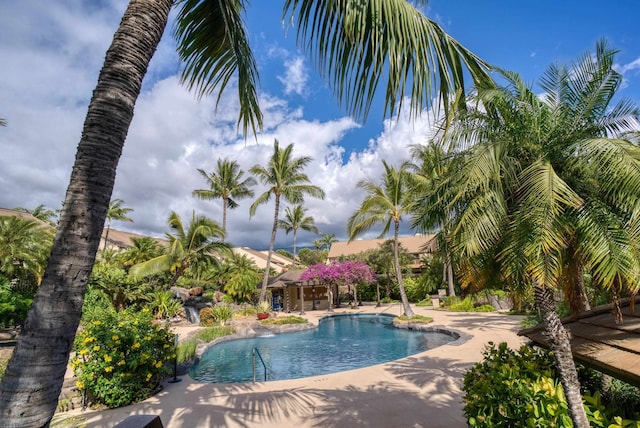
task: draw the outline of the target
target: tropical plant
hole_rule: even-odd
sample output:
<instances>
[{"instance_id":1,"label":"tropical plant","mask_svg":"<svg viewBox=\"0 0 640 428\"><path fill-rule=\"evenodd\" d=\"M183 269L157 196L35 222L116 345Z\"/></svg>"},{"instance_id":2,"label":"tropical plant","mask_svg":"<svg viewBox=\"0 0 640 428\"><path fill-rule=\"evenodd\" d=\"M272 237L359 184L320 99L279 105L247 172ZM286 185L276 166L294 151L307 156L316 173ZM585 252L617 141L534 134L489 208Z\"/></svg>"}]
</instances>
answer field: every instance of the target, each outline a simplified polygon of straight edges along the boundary
<instances>
[{"instance_id":1,"label":"tropical plant","mask_svg":"<svg viewBox=\"0 0 640 428\"><path fill-rule=\"evenodd\" d=\"M221 326L225 326L225 325L233 316L234 311L232 306L227 304L218 304L213 307L211 311L213 317Z\"/></svg>"},{"instance_id":2,"label":"tropical plant","mask_svg":"<svg viewBox=\"0 0 640 428\"><path fill-rule=\"evenodd\" d=\"M293 233L293 252L292 257L294 270L296 266L296 241L298 228L307 231L318 234L318 230L314 223L314 218L310 216L306 216L307 209L304 208L300 205L295 205L293 208L287 207L285 211L285 218L278 221L278 228L285 230L286 234L292 231Z\"/></svg>"},{"instance_id":3,"label":"tropical plant","mask_svg":"<svg viewBox=\"0 0 640 428\"><path fill-rule=\"evenodd\" d=\"M174 358L174 335L167 329L153 324L151 314L147 309L139 311L132 308L118 312L111 309L105 309L99 318L89 323L84 324L75 341L76 355L69 364L78 380L76 384L79 389L88 391L98 404L103 404L109 407L121 407L147 398L157 387L163 376L170 371L164 364Z\"/></svg>"},{"instance_id":4,"label":"tropical plant","mask_svg":"<svg viewBox=\"0 0 640 428\"><path fill-rule=\"evenodd\" d=\"M447 184L456 214L452 228L454 247L460 256L474 264L471 273L493 269L512 284L525 284L532 288L556 361L558 372L575 426L588 426L579 391L579 386L568 335L559 319L554 298L554 289L563 288L574 313L588 308L584 290L584 270L588 270L595 286L612 291L614 298L625 290L637 292L640 265L638 239L640 180L640 150L637 145L640 126L637 107L625 99L610 105L623 77L613 69L615 51L599 41L595 54L587 53L569 68L556 65L550 66L541 81L544 96L535 93L514 73L505 73L509 87L498 89L480 87L474 101L480 104L478 108L471 107L447 135L447 141L455 142L464 157L464 165Z\"/></svg>"},{"instance_id":5,"label":"tropical plant","mask_svg":"<svg viewBox=\"0 0 640 428\"><path fill-rule=\"evenodd\" d=\"M40 284L52 244L53 236L51 229L40 224L35 221L12 216L0 217L0 275L16 282L30 282L34 285Z\"/></svg>"},{"instance_id":6,"label":"tropical plant","mask_svg":"<svg viewBox=\"0 0 640 428\"><path fill-rule=\"evenodd\" d=\"M184 308L182 301L174 297L174 293L166 290L159 290L150 294L149 298L149 302L146 307L151 311L155 319L170 319L176 317Z\"/></svg>"},{"instance_id":7,"label":"tropical plant","mask_svg":"<svg viewBox=\"0 0 640 428\"><path fill-rule=\"evenodd\" d=\"M335 238L335 234L320 233L321 239L318 240L320 246L321 247L317 249L324 249L328 251L329 251L333 243L339 241Z\"/></svg>"},{"instance_id":8,"label":"tropical plant","mask_svg":"<svg viewBox=\"0 0 640 428\"><path fill-rule=\"evenodd\" d=\"M327 251L323 250L314 250L307 248L301 248L298 254L298 258L301 264L306 266L310 266L310 265L324 262L327 258Z\"/></svg>"},{"instance_id":9,"label":"tropical plant","mask_svg":"<svg viewBox=\"0 0 640 428\"><path fill-rule=\"evenodd\" d=\"M270 313L272 310L271 304L268 301L264 300L260 301L256 307L257 314L258 313Z\"/></svg>"},{"instance_id":10,"label":"tropical plant","mask_svg":"<svg viewBox=\"0 0 640 428\"><path fill-rule=\"evenodd\" d=\"M234 253L232 256L227 258L223 264L225 268L221 269L224 273L220 280L224 283L224 292L228 295L233 297L236 302L243 303L250 301L253 296L260 281L261 274L254 262L244 255L239 255Z\"/></svg>"},{"instance_id":11,"label":"tropical plant","mask_svg":"<svg viewBox=\"0 0 640 428\"><path fill-rule=\"evenodd\" d=\"M221 239L224 235L222 231L216 222L203 216L196 216L194 211L192 214L191 223L186 227L178 213L172 212L169 217L168 222L173 232L165 234L169 242L165 253L159 256L131 267L129 273L136 278L168 271L172 272L172 277L166 288L171 288L186 270L201 263L218 264L217 255L230 255L229 246L215 239Z\"/></svg>"},{"instance_id":12,"label":"tropical plant","mask_svg":"<svg viewBox=\"0 0 640 428\"><path fill-rule=\"evenodd\" d=\"M123 265L127 269L136 264L141 263L162 255L163 250L159 243L154 238L148 237L132 237L131 239L133 246L125 250L118 253L116 257Z\"/></svg>"},{"instance_id":13,"label":"tropical plant","mask_svg":"<svg viewBox=\"0 0 640 428\"><path fill-rule=\"evenodd\" d=\"M151 287L127 274L125 270L118 266L102 262L97 262L92 270L89 285L94 289L103 291L109 298L112 305L116 308L124 308L130 306L134 306L140 309L142 305L147 303L151 291Z\"/></svg>"},{"instance_id":14,"label":"tropical plant","mask_svg":"<svg viewBox=\"0 0 640 428\"><path fill-rule=\"evenodd\" d=\"M404 165L399 169L389 166L383 159L384 172L381 186L370 180L361 180L357 186L365 191L365 197L356 211L348 220L347 229L350 241L371 229L374 225L383 224L383 229L379 236L381 239L388 231L393 223L394 229L393 241L394 255L394 266L402 303L404 315L409 316L415 315L409 303L403 284L399 253L399 230L403 215L408 213L411 202L411 194L408 190L408 175Z\"/></svg>"},{"instance_id":15,"label":"tropical plant","mask_svg":"<svg viewBox=\"0 0 640 428\"><path fill-rule=\"evenodd\" d=\"M438 202L443 196L444 191L441 182L454 173L457 166L456 158L446 153L442 145L432 140L426 145L413 145L411 154L414 161L407 167L413 172L409 177L411 184L411 192L415 194L412 199L413 203L411 210L415 218L412 227L424 233L435 227L437 231L436 238L438 242L438 252L442 255L443 267L442 277L444 283L448 284L448 295L455 295L453 262L450 241L450 216L449 211L440 209Z\"/></svg>"},{"instance_id":16,"label":"tropical plant","mask_svg":"<svg viewBox=\"0 0 640 428\"><path fill-rule=\"evenodd\" d=\"M293 204L303 203L305 195L323 199L325 195L323 190L315 185L311 185L308 177L302 170L312 161L311 157L305 156L297 158L292 157L294 144L290 144L282 150L280 147L277 138L274 142L274 150L266 167L259 165L254 166L249 170L263 184L268 186L268 190L261 194L250 207L250 216L254 216L258 206L268 202L273 195L275 203L274 217L265 270L259 301L265 300L267 283L268 283L271 260L278 226L278 221L281 198Z\"/></svg>"},{"instance_id":17,"label":"tropical plant","mask_svg":"<svg viewBox=\"0 0 640 428\"><path fill-rule=\"evenodd\" d=\"M201 95L223 91L236 71L240 106L238 119L243 131L260 129L262 122L256 91L257 71L242 22L242 14L247 2L187 0L131 0L108 50L88 110L47 270L39 291L45 298L37 298L0 386L0 418L4 423L23 426L42 426L47 424L54 413L67 362L61 355L68 355L79 323L87 278L94 262L115 180L116 169L148 65L161 39L174 3L180 5L176 28L179 55L185 64L182 80ZM285 21L295 21L301 47L315 53L315 62L332 84L338 97L355 117L366 118L379 85L384 85L385 112L394 113L407 92L410 99L411 113L418 114L437 95L448 102L450 95L464 93L465 66L474 81L489 80L486 65L443 31L437 23L425 17L408 0L368 1L366 8L359 2L322 2L310 0L284 0ZM66 320L61 323L47 322L62 313ZM18 387L27 384L33 388Z\"/></svg>"},{"instance_id":18,"label":"tropical plant","mask_svg":"<svg viewBox=\"0 0 640 428\"><path fill-rule=\"evenodd\" d=\"M54 220L57 215L56 212L48 208L42 204L41 204L30 210L30 209L19 207L14 208L15 211L23 212L28 213L39 220L44 222L52 226L55 226L55 222Z\"/></svg>"},{"instance_id":19,"label":"tropical plant","mask_svg":"<svg viewBox=\"0 0 640 428\"><path fill-rule=\"evenodd\" d=\"M226 238L227 224L227 208L234 209L238 207L237 199L253 197L254 193L251 187L257 184L253 177L243 178L244 172L240 167L236 161L231 161L227 159L218 159L217 163L216 170L209 173L202 169L198 169L198 171L208 184L209 189L198 189L193 191L193 195L201 199L208 200L220 198L222 202L223 215L222 222L222 229Z\"/></svg>"},{"instance_id":20,"label":"tropical plant","mask_svg":"<svg viewBox=\"0 0 640 428\"><path fill-rule=\"evenodd\" d=\"M106 250L107 249L108 239L109 234L112 220L120 221L133 222L133 219L126 215L134 209L123 206L124 202L122 199L115 199L110 201L108 209L106 215L107 224L104 237L104 245L103 249Z\"/></svg>"}]
</instances>

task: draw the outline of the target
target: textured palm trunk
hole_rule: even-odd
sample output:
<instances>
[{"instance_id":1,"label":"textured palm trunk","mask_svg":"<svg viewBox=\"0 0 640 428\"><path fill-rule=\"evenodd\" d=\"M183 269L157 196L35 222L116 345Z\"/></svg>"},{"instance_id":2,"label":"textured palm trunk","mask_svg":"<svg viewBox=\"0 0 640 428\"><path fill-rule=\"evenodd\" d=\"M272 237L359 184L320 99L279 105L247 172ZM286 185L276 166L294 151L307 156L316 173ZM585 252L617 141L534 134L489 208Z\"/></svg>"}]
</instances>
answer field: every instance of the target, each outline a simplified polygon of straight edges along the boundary
<instances>
[{"instance_id":1,"label":"textured palm trunk","mask_svg":"<svg viewBox=\"0 0 640 428\"><path fill-rule=\"evenodd\" d=\"M535 290L535 296L536 304L541 314L543 320L545 331L545 335L555 359L556 367L557 372L563 387L571 417L576 428L588 428L589 424L583 404L578 377L572 354L569 334L564 327L556 311L553 295L553 291L547 287L536 285Z\"/></svg>"},{"instance_id":2,"label":"textured palm trunk","mask_svg":"<svg viewBox=\"0 0 640 428\"><path fill-rule=\"evenodd\" d=\"M107 219L107 225L105 235L105 240L103 250L107 250L108 235L109 237L110 227L111 220L109 219L111 218Z\"/></svg>"},{"instance_id":3,"label":"textured palm trunk","mask_svg":"<svg viewBox=\"0 0 640 428\"><path fill-rule=\"evenodd\" d=\"M266 264L265 272L261 289L259 301L265 301L266 297L266 293L267 285L269 278L269 274L274 245L276 237L277 229L277 225L279 213L280 196L276 194L275 199L275 203L274 218L271 237L268 253Z\"/></svg>"},{"instance_id":4,"label":"textured palm trunk","mask_svg":"<svg viewBox=\"0 0 640 428\"><path fill-rule=\"evenodd\" d=\"M131 0L109 49L88 109L54 243L43 280L29 312L21 335L0 384L0 427L37 427L48 426L56 408L72 346L80 320L86 286L98 249L115 178L116 169L132 117L134 108L148 64L156 49L167 23L173 0Z\"/></svg>"},{"instance_id":5,"label":"textured palm trunk","mask_svg":"<svg viewBox=\"0 0 640 428\"><path fill-rule=\"evenodd\" d=\"M566 271L566 280L564 290L572 315L576 315L590 310L591 308L585 286L583 274L583 265L579 258L574 256L570 261Z\"/></svg>"},{"instance_id":6,"label":"textured palm trunk","mask_svg":"<svg viewBox=\"0 0 640 428\"><path fill-rule=\"evenodd\" d=\"M293 230L293 269L297 268L296 267L296 246L297 230L295 227Z\"/></svg>"},{"instance_id":7,"label":"textured palm trunk","mask_svg":"<svg viewBox=\"0 0 640 428\"><path fill-rule=\"evenodd\" d=\"M447 276L448 292L450 297L451 296L455 296L455 290L453 278L453 271L450 252L449 252L447 248L446 258Z\"/></svg>"},{"instance_id":8,"label":"textured palm trunk","mask_svg":"<svg viewBox=\"0 0 640 428\"><path fill-rule=\"evenodd\" d=\"M223 243L225 242L226 234L227 228L226 230L227 220L227 216L228 198L223 198L223 210L222 229L224 233L224 234L221 240L222 244Z\"/></svg>"},{"instance_id":9,"label":"textured palm trunk","mask_svg":"<svg viewBox=\"0 0 640 428\"><path fill-rule=\"evenodd\" d=\"M400 266L399 255L398 241L399 233L399 223L400 222L396 221L394 231L394 263L398 285L403 306L404 315L408 317L413 316L414 314L411 308L403 285L402 278L402 274Z\"/></svg>"}]
</instances>

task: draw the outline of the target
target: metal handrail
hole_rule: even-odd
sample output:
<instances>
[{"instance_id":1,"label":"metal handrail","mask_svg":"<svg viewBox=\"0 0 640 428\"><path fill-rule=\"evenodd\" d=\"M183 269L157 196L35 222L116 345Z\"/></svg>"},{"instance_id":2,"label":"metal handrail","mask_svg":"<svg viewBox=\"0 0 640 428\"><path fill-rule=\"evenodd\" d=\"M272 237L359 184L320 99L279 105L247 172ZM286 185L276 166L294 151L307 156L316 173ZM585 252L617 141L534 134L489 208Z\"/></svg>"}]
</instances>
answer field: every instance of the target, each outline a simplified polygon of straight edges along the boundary
<instances>
[{"instance_id":1,"label":"metal handrail","mask_svg":"<svg viewBox=\"0 0 640 428\"><path fill-rule=\"evenodd\" d=\"M258 349L254 347L252 351L252 355L253 377L253 381L255 384L256 380L256 355L258 356L262 365L264 369L264 380L266 383L267 379L267 368L261 355Z\"/></svg>"}]
</instances>

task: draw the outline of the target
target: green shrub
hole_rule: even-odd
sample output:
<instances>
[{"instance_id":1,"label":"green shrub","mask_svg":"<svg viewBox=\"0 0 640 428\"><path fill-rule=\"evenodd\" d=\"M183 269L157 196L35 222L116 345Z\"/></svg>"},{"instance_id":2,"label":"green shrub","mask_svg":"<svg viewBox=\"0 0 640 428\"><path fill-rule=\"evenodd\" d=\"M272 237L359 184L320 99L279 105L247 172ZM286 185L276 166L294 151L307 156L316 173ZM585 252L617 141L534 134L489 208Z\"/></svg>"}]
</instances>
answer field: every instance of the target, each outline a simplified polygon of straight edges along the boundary
<instances>
[{"instance_id":1,"label":"green shrub","mask_svg":"<svg viewBox=\"0 0 640 428\"><path fill-rule=\"evenodd\" d=\"M551 352L523 346L517 351L510 350L505 342L497 346L490 342L484 353L483 361L475 364L465 375L463 384L464 396L464 412L469 426L486 428L503 427L557 427L572 426L565 397L554 368L554 360ZM632 412L626 413L615 407L612 402L608 402L601 398L600 391L594 391L591 395L583 395L585 407L591 426L600 427L638 427L640 423L625 418L637 418ZM592 374L590 385L600 385ZM637 403L630 405L633 410L638 408Z\"/></svg>"},{"instance_id":2,"label":"green shrub","mask_svg":"<svg viewBox=\"0 0 640 428\"><path fill-rule=\"evenodd\" d=\"M304 318L297 316L290 316L274 318L268 318L259 322L263 323L261 324L275 325L298 324L306 324L308 321Z\"/></svg>"},{"instance_id":3,"label":"green shrub","mask_svg":"<svg viewBox=\"0 0 640 428\"><path fill-rule=\"evenodd\" d=\"M403 322L414 322L425 323L429 323L433 322L433 318L421 315L414 315L409 317L405 315L401 315L397 317L396 316L396 320Z\"/></svg>"},{"instance_id":4,"label":"green shrub","mask_svg":"<svg viewBox=\"0 0 640 428\"><path fill-rule=\"evenodd\" d=\"M197 338L190 338L179 342L179 343L176 349L177 361L180 365L181 364L189 360L195 356L197 345Z\"/></svg>"},{"instance_id":5,"label":"green shrub","mask_svg":"<svg viewBox=\"0 0 640 428\"><path fill-rule=\"evenodd\" d=\"M228 320L230 320L233 316L234 311L232 305L222 304L218 304L212 308L212 315L217 322L224 326Z\"/></svg>"},{"instance_id":6,"label":"green shrub","mask_svg":"<svg viewBox=\"0 0 640 428\"><path fill-rule=\"evenodd\" d=\"M147 309L140 311L126 309L119 312L111 309L101 311L99 318L83 325L75 340L76 355L70 363L78 379L77 386L87 391L96 402L112 408L123 406L145 399L156 389L160 381L169 370L164 363L174 357L174 336L166 329L153 324L151 312Z\"/></svg>"},{"instance_id":7,"label":"green shrub","mask_svg":"<svg viewBox=\"0 0 640 428\"><path fill-rule=\"evenodd\" d=\"M449 308L451 311L466 312L473 312L475 308L474 302L473 301L470 297L466 297L465 299L457 303L450 304Z\"/></svg>"},{"instance_id":8,"label":"green shrub","mask_svg":"<svg viewBox=\"0 0 640 428\"><path fill-rule=\"evenodd\" d=\"M483 304L485 305L478 306L473 309L473 312L495 312L496 310L494 306L487 304Z\"/></svg>"},{"instance_id":9,"label":"green shrub","mask_svg":"<svg viewBox=\"0 0 640 428\"><path fill-rule=\"evenodd\" d=\"M170 319L175 317L178 313L184 309L184 307L181 300L175 299L173 293L169 291L156 291L151 294L151 300L147 306L156 319Z\"/></svg>"},{"instance_id":10,"label":"green shrub","mask_svg":"<svg viewBox=\"0 0 640 428\"><path fill-rule=\"evenodd\" d=\"M210 342L220 337L232 334L233 330L231 326L213 326L202 330L198 331L196 335L196 339L200 340L206 343Z\"/></svg>"},{"instance_id":11,"label":"green shrub","mask_svg":"<svg viewBox=\"0 0 640 428\"><path fill-rule=\"evenodd\" d=\"M567 414L565 402L562 408L563 395L561 395L555 382L555 372L551 353L526 346L521 347L518 352L511 350L505 342L497 346L490 342L483 354L484 360L476 364L465 374L463 386L464 394L464 412L470 427L507 427L528 426L545 427L568 426L562 422ZM529 425L530 419L535 425ZM555 411L555 415L550 414Z\"/></svg>"},{"instance_id":12,"label":"green shrub","mask_svg":"<svg viewBox=\"0 0 640 428\"><path fill-rule=\"evenodd\" d=\"M9 281L0 276L0 327L15 327L15 326L23 323L26 318L26 315L31 305L33 296L30 292L22 293L18 290L13 289L10 284Z\"/></svg>"},{"instance_id":13,"label":"green shrub","mask_svg":"<svg viewBox=\"0 0 640 428\"><path fill-rule=\"evenodd\" d=\"M430 306L434 305L433 304L431 297L429 297L425 299L415 304L415 305L419 307Z\"/></svg>"},{"instance_id":14,"label":"green shrub","mask_svg":"<svg viewBox=\"0 0 640 428\"><path fill-rule=\"evenodd\" d=\"M200 309L199 313L200 323L201 326L209 326L213 325L216 321L211 307L206 307L201 309Z\"/></svg>"}]
</instances>

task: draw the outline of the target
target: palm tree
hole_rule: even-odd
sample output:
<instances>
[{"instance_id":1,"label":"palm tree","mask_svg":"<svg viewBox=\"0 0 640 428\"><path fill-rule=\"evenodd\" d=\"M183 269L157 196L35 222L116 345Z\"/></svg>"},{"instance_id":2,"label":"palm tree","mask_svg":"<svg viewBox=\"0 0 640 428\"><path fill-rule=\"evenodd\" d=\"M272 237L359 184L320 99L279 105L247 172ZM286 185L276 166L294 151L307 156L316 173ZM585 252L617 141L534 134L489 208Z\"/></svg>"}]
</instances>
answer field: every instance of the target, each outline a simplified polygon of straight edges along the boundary
<instances>
[{"instance_id":1,"label":"palm tree","mask_svg":"<svg viewBox=\"0 0 640 428\"><path fill-rule=\"evenodd\" d=\"M399 230L403 215L408 213L411 200L407 197L412 194L408 191L408 175L405 164L399 169L390 166L383 160L385 170L382 180L382 187L372 181L366 180L360 181L357 186L366 191L366 196L355 213L348 219L347 230L349 237L349 242L371 229L374 225L383 224L383 229L379 236L381 239L388 231L393 223L394 229L393 247L394 253L394 262L396 277L403 306L404 315L409 316L414 315L409 303L403 284L399 253Z\"/></svg>"},{"instance_id":2,"label":"palm tree","mask_svg":"<svg viewBox=\"0 0 640 428\"><path fill-rule=\"evenodd\" d=\"M222 230L216 222L203 216L197 216L193 212L191 222L186 228L181 218L177 213L172 212L169 217L168 222L173 232L165 234L169 242L166 253L143 262L132 266L129 272L134 278L142 277L163 272L169 271L173 274L167 288L171 288L186 270L200 263L212 263L217 264L216 256L225 255L230 255L230 248L221 241L224 236Z\"/></svg>"},{"instance_id":3,"label":"palm tree","mask_svg":"<svg viewBox=\"0 0 640 428\"><path fill-rule=\"evenodd\" d=\"M335 238L335 234L320 233L321 237L320 242L322 246L322 248L326 249L328 251L331 247L334 242L338 242L339 241Z\"/></svg>"},{"instance_id":4,"label":"palm tree","mask_svg":"<svg viewBox=\"0 0 640 428\"><path fill-rule=\"evenodd\" d=\"M131 239L133 246L117 255L118 260L122 263L125 268L128 268L132 266L162 255L163 249L154 238L148 237L132 237Z\"/></svg>"},{"instance_id":5,"label":"palm tree","mask_svg":"<svg viewBox=\"0 0 640 428\"><path fill-rule=\"evenodd\" d=\"M249 188L257 184L253 177L243 178L244 171L239 166L237 162L226 159L218 159L216 170L208 173L202 169L197 170L207 182L209 189L198 189L193 191L193 195L201 199L208 200L219 198L222 199L223 216L222 223L222 229L226 236L227 212L227 208L232 209L237 208L239 204L234 200L249 197L254 197L254 192Z\"/></svg>"},{"instance_id":6,"label":"palm tree","mask_svg":"<svg viewBox=\"0 0 640 428\"><path fill-rule=\"evenodd\" d=\"M286 208L285 213L285 219L280 219L278 222L278 228L285 230L286 234L293 231L293 270L296 266L296 238L298 229L300 229L318 234L318 230L314 223L314 218L309 216L305 216L307 210L300 205L295 205L293 210L289 207Z\"/></svg>"},{"instance_id":7,"label":"palm tree","mask_svg":"<svg viewBox=\"0 0 640 428\"><path fill-rule=\"evenodd\" d=\"M411 152L414 162L407 165L413 173L409 176L411 183L411 190L415 195L413 199L414 205L411 210L414 216L413 228L425 233L435 227L438 231L436 235L439 250L442 255L443 263L443 283L447 283L449 296L455 296L453 262L450 247L450 213L446 210L442 210L438 202L443 196L441 181L453 173L455 166L454 157L447 154L441 145L432 140L426 145L414 145ZM428 200L423 199L423 195L430 195Z\"/></svg>"},{"instance_id":8,"label":"palm tree","mask_svg":"<svg viewBox=\"0 0 640 428\"><path fill-rule=\"evenodd\" d=\"M250 170L262 184L268 186L268 190L258 196L250 208L250 216L254 216L258 206L267 202L273 197L275 202L274 217L271 236L262 286L259 301L265 301L267 284L269 277L271 260L278 227L278 221L281 198L292 204L299 204L303 202L306 195L322 199L326 196L322 189L314 185L308 184L310 181L307 175L301 171L312 161L311 157L305 156L297 158L292 158L294 144L290 144L281 150L277 138L274 142L274 151L266 167L259 165L254 165Z\"/></svg>"},{"instance_id":9,"label":"palm tree","mask_svg":"<svg viewBox=\"0 0 640 428\"><path fill-rule=\"evenodd\" d=\"M0 274L10 280L27 280L34 285L40 284L51 246L53 236L51 228L44 228L41 223L12 216L0 217Z\"/></svg>"},{"instance_id":10,"label":"palm tree","mask_svg":"<svg viewBox=\"0 0 640 428\"><path fill-rule=\"evenodd\" d=\"M611 106L615 93L622 83L622 77L613 68L614 51L599 41L595 54L585 54L570 68L554 65L549 68L540 83L545 96L539 97L514 73L505 73L509 86L500 90L480 88L476 100L481 103L480 108L472 108L460 118L459 126L448 133L448 141L463 142L465 163L448 185L453 191L450 198L459 210L452 230L457 253L474 261L491 260L509 282L527 283L534 287L536 304L539 309L575 427L589 427L584 410L568 335L558 317L552 291L563 286L569 302L575 312L585 309L583 270L588 269L596 286L612 290L615 298L625 287L632 292L638 291L637 278L640 267L638 239L640 179L640 151L638 147L639 111L630 101L622 100Z\"/></svg>"},{"instance_id":11,"label":"palm tree","mask_svg":"<svg viewBox=\"0 0 640 428\"><path fill-rule=\"evenodd\" d=\"M132 222L134 220L126 215L130 212L134 210L133 209L121 206L125 202L121 199L115 199L110 202L106 215L107 225L104 240L104 250L106 250L107 246L111 223L112 220Z\"/></svg>"},{"instance_id":12,"label":"palm tree","mask_svg":"<svg viewBox=\"0 0 640 428\"><path fill-rule=\"evenodd\" d=\"M224 284L224 289L225 293L233 297L237 302L242 303L250 301L256 288L256 284L260 282L261 274L254 262L244 255L239 255L234 253L231 257L227 258L224 263L225 267L223 276L221 280Z\"/></svg>"},{"instance_id":13,"label":"palm tree","mask_svg":"<svg viewBox=\"0 0 640 428\"><path fill-rule=\"evenodd\" d=\"M55 226L55 221L53 220L57 214L53 210L49 209L42 204L41 204L30 210L25 208L19 207L14 208L15 211L19 211L31 214L34 217L52 226Z\"/></svg>"},{"instance_id":14,"label":"palm tree","mask_svg":"<svg viewBox=\"0 0 640 428\"><path fill-rule=\"evenodd\" d=\"M4 424L23 427L47 425L54 413L67 366L68 356L80 319L86 284L94 262L114 185L116 170L146 71L166 27L172 6L179 3L176 30L179 56L185 64L181 79L201 96L217 92L218 98L236 72L240 107L238 121L244 132L261 128L262 119L257 96L257 68L247 41L242 19L246 1L162 0L130 0L109 48L89 105L51 255L42 283L4 376L0 382L0 419ZM464 92L465 66L475 82L490 80L487 65L444 32L438 24L422 15L408 0L369 1L365 8L361 2L330 2L307 0L284 0L284 19L296 22L301 47L314 53L316 63L350 113L365 119L379 85L383 85L385 113L393 113L408 92L412 114L418 114L430 103L437 91L440 100L448 100L451 94Z\"/></svg>"}]
</instances>

